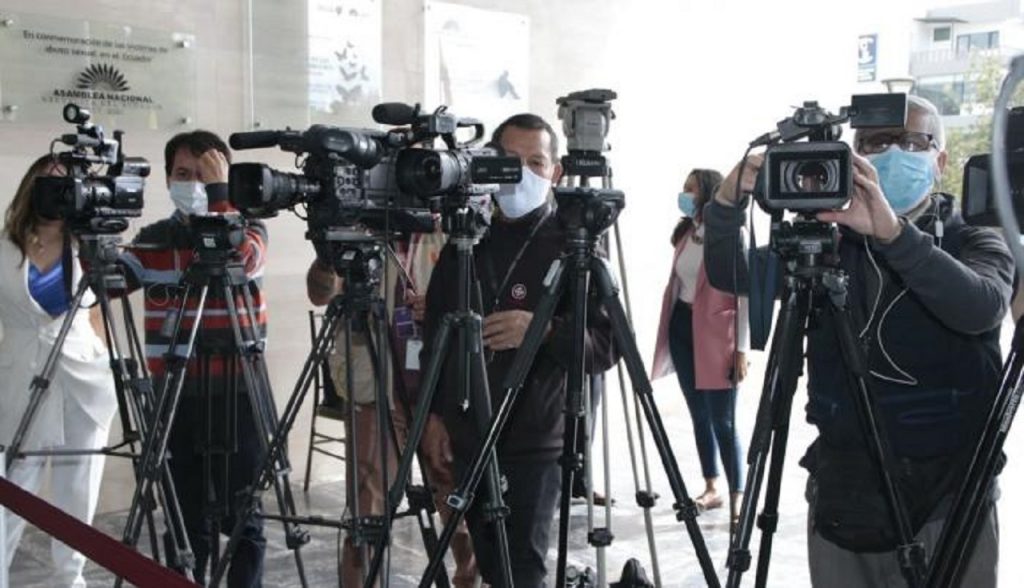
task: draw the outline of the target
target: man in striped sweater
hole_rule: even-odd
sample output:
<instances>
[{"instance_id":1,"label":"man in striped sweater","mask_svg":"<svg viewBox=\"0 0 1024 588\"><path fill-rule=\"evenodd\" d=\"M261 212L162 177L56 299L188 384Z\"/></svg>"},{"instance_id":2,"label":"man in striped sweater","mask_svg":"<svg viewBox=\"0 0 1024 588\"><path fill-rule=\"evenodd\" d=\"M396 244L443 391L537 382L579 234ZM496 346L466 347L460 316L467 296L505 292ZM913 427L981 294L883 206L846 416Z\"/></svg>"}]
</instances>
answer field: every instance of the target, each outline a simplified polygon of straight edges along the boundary
<instances>
[{"instance_id":1,"label":"man in striped sweater","mask_svg":"<svg viewBox=\"0 0 1024 588\"><path fill-rule=\"evenodd\" d=\"M234 496L251 483L262 456L246 388L234 351L234 341L226 301L211 290L206 300L194 353L188 362L181 400L169 441L169 462L196 562L195 579L203 584L212 543L218 540L210 527L219 523L220 531L229 535L234 525ZM169 368L165 359L171 340L170 328L182 304L182 278L194 260L188 215L234 212L228 200L228 170L231 154L222 140L211 132L199 130L175 135L165 146L165 171L175 211L170 217L144 227L120 258L131 290L144 289L146 357L157 391ZM243 265L255 312L256 334L265 339L267 318L261 283L266 253L267 232L260 222L250 220L234 257ZM228 576L228 586L260 586L265 542L258 513L246 521L244 535L233 557ZM198 288L194 290L186 304L176 351L183 355L198 303ZM243 333L250 327L243 296L237 295L235 301ZM218 506L210 510L211 490ZM208 456L211 460L208 477L204 465Z\"/></svg>"}]
</instances>

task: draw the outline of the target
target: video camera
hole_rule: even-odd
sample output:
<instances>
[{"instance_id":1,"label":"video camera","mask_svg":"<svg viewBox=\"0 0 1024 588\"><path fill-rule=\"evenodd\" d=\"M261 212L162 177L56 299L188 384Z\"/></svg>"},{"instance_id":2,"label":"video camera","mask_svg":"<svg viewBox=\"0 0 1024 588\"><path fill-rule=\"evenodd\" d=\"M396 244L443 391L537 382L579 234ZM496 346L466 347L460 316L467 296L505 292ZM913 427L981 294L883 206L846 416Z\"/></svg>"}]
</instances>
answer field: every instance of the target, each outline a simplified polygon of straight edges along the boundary
<instances>
[{"instance_id":1,"label":"video camera","mask_svg":"<svg viewBox=\"0 0 1024 588\"><path fill-rule=\"evenodd\" d=\"M557 205L556 215L562 227L571 232L582 230L598 236L615 223L625 204L625 196L622 191L611 189L611 170L604 153L612 148L606 141L611 122L615 116L610 102L618 97L615 91L608 89L588 89L557 98L558 112L567 141L567 153L561 160L568 187L555 187L553 191ZM601 178L602 188L590 187L591 178ZM575 186L576 180L581 185Z\"/></svg>"},{"instance_id":2,"label":"video camera","mask_svg":"<svg viewBox=\"0 0 1024 588\"><path fill-rule=\"evenodd\" d=\"M403 232L431 232L434 226L432 213L443 209L471 205L473 197L494 193L500 183L517 183L521 177L521 161L516 157L503 157L496 148L474 146L483 136L483 124L474 119L458 118L441 107L431 114L421 114L418 107L399 103L386 103L374 107L373 116L378 123L405 126L386 131L314 125L305 131L259 131L233 134L229 141L235 150L276 146L303 157L300 174L277 171L263 164L247 163L231 165L229 188L231 202L248 216L273 217L279 210L305 204L312 234L332 228L360 225L373 230L388 229ZM454 137L458 128L474 128L474 137L462 143ZM414 147L441 137L448 150Z\"/></svg>"},{"instance_id":3,"label":"video camera","mask_svg":"<svg viewBox=\"0 0 1024 588\"><path fill-rule=\"evenodd\" d=\"M128 218L142 216L144 180L150 173L149 163L144 158L124 157L121 149L123 133L115 130L113 139L107 139L101 126L90 123L91 113L70 102L63 108L63 116L66 122L77 126L77 132L63 135L52 142L51 151L55 162L67 170L67 175L59 177L45 176L36 178L33 188L32 199L34 210L42 218L66 221L72 232L88 234L115 234L127 230ZM54 154L53 146L59 141L72 149ZM106 174L100 175L94 172L94 166L107 166Z\"/></svg>"},{"instance_id":4,"label":"video camera","mask_svg":"<svg viewBox=\"0 0 1024 588\"><path fill-rule=\"evenodd\" d=\"M969 158L964 167L961 208L965 223L977 226L1000 226L998 214L994 199L994 190L991 178L991 154L979 154ZM1024 106L1009 109L1005 142L1012 201L1018 225L1024 226Z\"/></svg>"},{"instance_id":5,"label":"video camera","mask_svg":"<svg viewBox=\"0 0 1024 588\"><path fill-rule=\"evenodd\" d=\"M871 128L904 127L906 117L906 94L874 94L852 96L850 105L841 108L838 115L830 113L813 101L807 101L791 116L777 123L777 129L761 136L749 144L751 148L767 146L763 167L756 180L754 192L755 199L766 212L789 210L795 212L809 212L840 209L850 200L852 181L851 151L848 145L840 140L843 124L849 121L851 128ZM808 142L796 143L805 137Z\"/></svg>"}]
</instances>

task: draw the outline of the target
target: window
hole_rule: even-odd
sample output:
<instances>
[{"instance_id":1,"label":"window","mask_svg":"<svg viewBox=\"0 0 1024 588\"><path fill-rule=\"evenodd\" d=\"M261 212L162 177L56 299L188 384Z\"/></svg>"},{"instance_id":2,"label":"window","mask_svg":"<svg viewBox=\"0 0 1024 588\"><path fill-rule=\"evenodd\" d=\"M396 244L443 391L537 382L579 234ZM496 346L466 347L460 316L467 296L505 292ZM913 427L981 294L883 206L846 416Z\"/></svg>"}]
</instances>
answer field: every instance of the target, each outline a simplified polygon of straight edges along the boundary
<instances>
[{"instance_id":1,"label":"window","mask_svg":"<svg viewBox=\"0 0 1024 588\"><path fill-rule=\"evenodd\" d=\"M948 42L951 38L951 27L947 26L933 28L932 34L932 39L934 43Z\"/></svg>"},{"instance_id":2,"label":"window","mask_svg":"<svg viewBox=\"0 0 1024 588\"><path fill-rule=\"evenodd\" d=\"M990 31L959 35L957 36L956 47L957 53L962 55L974 50L979 50L994 49L999 47L999 31Z\"/></svg>"}]
</instances>

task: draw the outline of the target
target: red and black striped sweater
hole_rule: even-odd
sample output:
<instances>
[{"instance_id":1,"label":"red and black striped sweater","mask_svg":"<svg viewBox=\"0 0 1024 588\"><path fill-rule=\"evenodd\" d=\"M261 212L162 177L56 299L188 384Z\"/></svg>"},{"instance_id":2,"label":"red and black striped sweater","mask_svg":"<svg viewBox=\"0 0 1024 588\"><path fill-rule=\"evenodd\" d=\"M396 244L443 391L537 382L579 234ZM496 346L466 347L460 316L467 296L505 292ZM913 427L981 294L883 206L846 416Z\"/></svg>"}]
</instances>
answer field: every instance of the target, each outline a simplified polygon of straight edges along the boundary
<instances>
[{"instance_id":1,"label":"red and black striped sweater","mask_svg":"<svg viewBox=\"0 0 1024 588\"><path fill-rule=\"evenodd\" d=\"M181 297L185 290L182 279L194 258L187 217L176 211L172 216L142 228L118 261L124 267L129 290L143 289L145 316L145 353L154 381L160 381L166 372L166 357L171 341L170 330L174 316L182 305ZM248 282L246 286L251 294L259 336L263 341L266 337L267 315L262 288L262 278L266 257L267 231L260 221L249 221L243 240L237 249L237 261L243 265ZM197 337L197 347L204 347L215 341L234 341L226 302L222 296L215 297L211 287L202 315L202 322ZM188 335L195 319L199 290L195 287L186 304L175 353L184 354ZM227 197L227 184L211 184L206 187L210 213L235 212ZM211 390L223 389L227 363L224 358L215 355L209 366L209 385ZM199 389L200 364L195 353L189 361L184 389L188 394ZM243 333L247 331L250 323L244 311L245 301L240 291L234 299Z\"/></svg>"}]
</instances>

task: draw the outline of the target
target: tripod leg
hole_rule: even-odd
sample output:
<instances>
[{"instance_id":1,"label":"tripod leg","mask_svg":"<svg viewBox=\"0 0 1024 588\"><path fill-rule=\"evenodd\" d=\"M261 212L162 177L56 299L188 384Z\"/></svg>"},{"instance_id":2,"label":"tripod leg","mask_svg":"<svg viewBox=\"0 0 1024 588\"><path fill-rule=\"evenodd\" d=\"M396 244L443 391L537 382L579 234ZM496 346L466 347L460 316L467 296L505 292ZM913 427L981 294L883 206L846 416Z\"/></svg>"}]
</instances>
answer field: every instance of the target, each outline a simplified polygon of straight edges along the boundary
<instances>
[{"instance_id":1,"label":"tripod leg","mask_svg":"<svg viewBox=\"0 0 1024 588\"><path fill-rule=\"evenodd\" d=\"M623 357L635 394L639 397L676 501L674 505L677 520L684 522L698 558L704 576L709 586L719 587L719 581L697 521L697 508L687 491L660 415L654 400L650 383L626 316L618 296L618 290L609 272L600 258L592 258L593 283L599 295L599 303L607 312L611 322L616 344Z\"/></svg>"},{"instance_id":2,"label":"tripod leg","mask_svg":"<svg viewBox=\"0 0 1024 588\"><path fill-rule=\"evenodd\" d=\"M265 377L266 371L260 338L255 322L255 314L251 307L251 297L245 297L244 311L249 327L243 332L236 302L236 294L249 291L244 281L238 284L223 283L223 293L235 341L235 348L239 351L238 363L241 368L256 434L262 455L268 456L272 437L268 425L271 421L267 406L273 403L273 396L269 381ZM272 479L279 510L283 516L294 516L295 508L284 488L289 487L286 464L287 455L282 451L272 465L275 469ZM283 521L288 546L293 552L301 584L304 588L307 584L300 546L308 541L307 535L299 531L296 524L290 521ZM238 513L246 513L246 518L256 515L256 504L234 509ZM234 394L229 394L229 418L237 419L234 409ZM234 525L245 524L245 518L239 518ZM226 451L224 458L227 463L231 458L230 453ZM254 470L252 478L257 478L260 470ZM227 479L223 490L228 493ZM237 549L237 541L232 547ZM302 539L296 540L299 535Z\"/></svg>"},{"instance_id":3,"label":"tripod leg","mask_svg":"<svg viewBox=\"0 0 1024 588\"><path fill-rule=\"evenodd\" d=\"M959 585L960 575L974 550L981 519L989 503L996 476L1003 463L1002 449L1024 392L1024 348L1024 330L1018 322L1009 355L1005 362L1000 386L967 469L962 483L946 518L946 522L932 552L931 563L925 586L932 588L945 588Z\"/></svg>"},{"instance_id":4,"label":"tripod leg","mask_svg":"<svg viewBox=\"0 0 1024 588\"><path fill-rule=\"evenodd\" d=\"M380 572L384 548L390 540L390 530L395 511L402 498L405 488L404 484L411 474L412 464L421 441L430 412L430 408L435 394L441 371L451 339L452 330L455 319L453 314L446 314L442 319L438 330L434 337L432 351L423 374L416 413L400 459L394 483L389 491L388 508L385 509L381 535L374 550L374 557L369 568L364 584L364 588L372 588ZM440 552L442 557L448 546L441 536L438 548L433 553Z\"/></svg>"},{"instance_id":5,"label":"tripod leg","mask_svg":"<svg viewBox=\"0 0 1024 588\"><path fill-rule=\"evenodd\" d=\"M572 336L570 348L573 360L567 371L564 442L561 463L562 469L557 566L556 571L556 586L565 586L566 580L571 499L574 480L584 467L584 460L577 445L579 429L586 415L582 396L586 393L584 380L586 355L584 345L586 329L590 274L589 260L585 250L575 252L569 259L570 298L572 306L571 330Z\"/></svg>"},{"instance_id":6,"label":"tripod leg","mask_svg":"<svg viewBox=\"0 0 1024 588\"><path fill-rule=\"evenodd\" d=\"M74 297L62 323L57 338L46 359L39 375L35 376L31 382L29 393L29 403L24 414L21 419L12 439L6 450L6 466L8 473L14 462L21 457L20 453L29 429L48 390L57 366L64 343L72 325L75 316L89 287L88 280L84 276L79 283Z\"/></svg>"},{"instance_id":7,"label":"tripod leg","mask_svg":"<svg viewBox=\"0 0 1024 588\"><path fill-rule=\"evenodd\" d=\"M132 546L137 544L142 522L141 509L151 495L154 487L162 472L169 472L165 458L169 437L180 399L189 357L194 347L200 323L198 319L192 323L184 356L179 353L177 344L185 312L185 302L191 299L192 287L187 286L182 297L182 306L175 319L170 345L165 358L167 369L148 428L150 432L149 438L144 440L139 470L139 482L136 487L123 535L123 542ZM205 305L208 289L205 285L200 292L195 315L200 316Z\"/></svg>"},{"instance_id":8,"label":"tripod leg","mask_svg":"<svg viewBox=\"0 0 1024 588\"><path fill-rule=\"evenodd\" d=\"M420 581L419 588L429 588L444 564L443 558L460 523L474 500L474 494L482 478L486 465L499 437L511 415L537 352L543 342L546 331L561 295L564 283L564 262L560 259L553 263L548 273L544 291L523 340L503 383L506 393L497 411L491 419L490 426L457 488L447 500L452 512L442 532L437 550L431 554L430 561ZM434 353L444 353L443 349L435 348Z\"/></svg>"},{"instance_id":9,"label":"tripod leg","mask_svg":"<svg viewBox=\"0 0 1024 588\"><path fill-rule=\"evenodd\" d=\"M488 496L485 519L493 525L495 535L499 576L497 586L511 587L513 585L508 537L505 519L508 514L502 496L501 474L496 451L492 446L485 475L487 482ZM486 376L486 362L483 354L482 333L482 324L478 317L472 317L465 329L468 341L473 347L469 352L476 365L470 369L481 375L479 384L472 400L479 432L486 427L492 415L490 388Z\"/></svg>"},{"instance_id":10,"label":"tripod leg","mask_svg":"<svg viewBox=\"0 0 1024 588\"><path fill-rule=\"evenodd\" d=\"M827 275L824 283L830 290L831 307L837 328L837 334L850 377L856 404L868 449L878 467L886 500L893 515L899 542L897 556L901 570L910 588L918 587L924 578L925 558L924 545L915 539L902 495L891 475L891 471L897 471L893 463L891 448L884 430L878 424L874 411L875 401L866 380L868 373L866 362L851 325L845 303L845 280L841 277L833 282Z\"/></svg>"},{"instance_id":11,"label":"tripod leg","mask_svg":"<svg viewBox=\"0 0 1024 588\"><path fill-rule=\"evenodd\" d=\"M426 486L418 487L412 486L411 472L405 479L396 476L393 486L405 485L410 514L415 513L425 551L429 554L436 549L438 542L437 532L432 515L434 511L430 490ZM378 407L389 405L385 391L384 375L389 373L381 357L393 357L390 351L394 341L385 333L386 315L382 300L374 302L372 316L377 337L370 339L368 347L375 380L379 378L376 401ZM388 440L394 449L382 456L382 462L390 466L392 457L398 457L403 450L391 411L378 411L378 426L389 435ZM406 423L411 422L410 405L404 383L397 376L393 389L396 393L396 410L402 411ZM426 470L423 459L416 446L406 444L405 450L413 450L420 467L420 471L426 485ZM384 512L395 512L399 505L390 503L390 488L385 477L383 487L388 492L384 506ZM442 570L437 580L437 588L448 588L450 584L446 571ZM390 579L389 560L384 566L383 578L386 586ZM382 524L382 535L388 533L383 528L392 524L393 518ZM381 544L378 540L373 547L378 550ZM381 447L386 447L382 438ZM386 544L390 550L390 540Z\"/></svg>"},{"instance_id":12,"label":"tripod leg","mask_svg":"<svg viewBox=\"0 0 1024 588\"><path fill-rule=\"evenodd\" d=\"M325 359L335 334L342 309L341 298L335 298L329 305L320 329L315 338L311 352L304 362L299 378L282 414L280 421L271 437L271 441L254 481L239 503L239 512L236 516L235 526L220 562L211 576L210 585L217 586L224 576L233 553L244 529L243 523L255 508L258 494L268 487L276 469L277 456L283 452L288 434L293 426L305 397L315 376L315 371Z\"/></svg>"}]
</instances>

